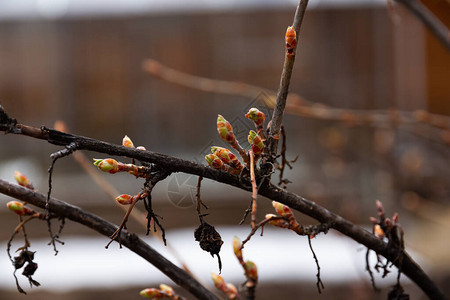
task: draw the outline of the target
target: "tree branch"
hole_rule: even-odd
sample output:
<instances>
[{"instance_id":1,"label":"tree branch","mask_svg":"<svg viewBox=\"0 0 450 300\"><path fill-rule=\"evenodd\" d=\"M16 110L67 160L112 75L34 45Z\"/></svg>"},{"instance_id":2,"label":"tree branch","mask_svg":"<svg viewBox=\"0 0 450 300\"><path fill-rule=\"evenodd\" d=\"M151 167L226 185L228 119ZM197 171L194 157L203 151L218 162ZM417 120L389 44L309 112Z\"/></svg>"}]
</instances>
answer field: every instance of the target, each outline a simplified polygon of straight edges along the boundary
<instances>
[{"instance_id":1,"label":"tree branch","mask_svg":"<svg viewBox=\"0 0 450 300\"><path fill-rule=\"evenodd\" d=\"M189 161L150 151L146 151L120 146L89 138L65 133L43 127L40 129L20 124L14 119L8 117L0 106L0 131L25 135L44 140L56 145L65 146L73 142L77 143L77 149L91 151L132 158L145 162L154 163L172 172L181 172L204 177L249 191L250 182L240 180L239 176L217 170ZM373 234L338 215L315 203L300 196L281 189L271 184L261 186L258 191L260 195L284 204L323 223L328 223L331 227L392 261L397 265L402 261L401 271L413 281L432 299L447 299L440 290L420 267L406 252L402 252L403 260L398 260L398 250L389 248L387 244L377 238Z\"/></svg>"},{"instance_id":2,"label":"tree branch","mask_svg":"<svg viewBox=\"0 0 450 300\"><path fill-rule=\"evenodd\" d=\"M420 2L416 0L395 0L402 4L412 13L417 16L418 19L435 35L437 39L441 41L444 46L450 51L450 37L448 28L444 24L424 5Z\"/></svg>"},{"instance_id":3,"label":"tree branch","mask_svg":"<svg viewBox=\"0 0 450 300\"><path fill-rule=\"evenodd\" d=\"M157 268L177 284L187 290L199 299L218 299L213 293L208 290L183 270L177 267L134 234L123 231L120 235L121 243L132 251L146 260ZM55 214L86 226L108 237L118 228L116 226L93 214L85 211L78 207L50 197L49 205L50 211ZM46 204L46 196L42 194L20 186L12 184L0 179L0 192L7 195L44 209Z\"/></svg>"},{"instance_id":4,"label":"tree branch","mask_svg":"<svg viewBox=\"0 0 450 300\"><path fill-rule=\"evenodd\" d=\"M271 155L276 155L278 140L285 107L293 68L295 60L295 55L299 33L308 2L308 0L300 0L296 10L292 27L294 28L296 35L296 43L291 47L293 53L286 52L283 70L282 72L280 84L277 95L275 107L273 112L268 140L269 144L268 150Z\"/></svg>"}]
</instances>

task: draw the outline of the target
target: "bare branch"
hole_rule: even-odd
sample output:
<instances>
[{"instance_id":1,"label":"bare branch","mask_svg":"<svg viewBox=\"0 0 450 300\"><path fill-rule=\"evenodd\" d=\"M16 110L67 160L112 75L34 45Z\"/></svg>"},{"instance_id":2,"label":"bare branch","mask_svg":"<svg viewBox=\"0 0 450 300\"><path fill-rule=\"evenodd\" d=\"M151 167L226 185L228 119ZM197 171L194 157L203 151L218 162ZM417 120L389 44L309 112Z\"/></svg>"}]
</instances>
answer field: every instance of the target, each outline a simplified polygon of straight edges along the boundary
<instances>
[{"instance_id":1,"label":"bare branch","mask_svg":"<svg viewBox=\"0 0 450 300\"><path fill-rule=\"evenodd\" d=\"M189 291L199 299L218 299L215 295L204 287L187 273L173 264L134 234L122 231L120 235L120 239L123 245L149 262L174 281L175 283ZM93 214L85 211L80 208L54 198L50 198L48 203L51 213L55 214L86 226L108 237L118 228L116 226ZM12 184L0 179L0 193L10 196L41 208L45 208L46 204L46 196L37 192Z\"/></svg>"},{"instance_id":2,"label":"bare branch","mask_svg":"<svg viewBox=\"0 0 450 300\"><path fill-rule=\"evenodd\" d=\"M393 127L397 127L401 129L414 129L411 132L423 138L431 139L442 144L450 145L450 139L448 138L450 130L450 118L444 115L434 114L424 110L404 111L395 109L383 110L359 109L347 109L328 106L317 102L309 101L303 97L295 93L288 93L285 109L286 113L306 118L340 122L353 126ZM206 92L246 97L252 99L262 94L262 99L267 106L271 108L275 107L276 96L275 92L261 87L239 82L218 80L197 76L179 71L168 67L153 59L147 59L144 63L144 70L153 76L172 83ZM427 130L425 133L417 130Z\"/></svg>"},{"instance_id":3,"label":"bare branch","mask_svg":"<svg viewBox=\"0 0 450 300\"><path fill-rule=\"evenodd\" d=\"M76 140L79 150L87 150L114 155L134 158L143 162L154 163L171 172L182 172L207 178L250 191L250 184L247 180L243 183L238 176L217 170L189 161L154 152L124 147L85 137L64 133L43 127L41 129L20 124L13 119L8 118L5 112L0 109L0 131L25 135L45 140L53 144L65 146ZM330 227L340 232L390 260L398 264L398 250L389 248L387 244L381 241L368 231L354 224L340 216L315 203L300 196L281 189L271 184L260 186L258 193L272 200L282 203L323 223L330 224ZM418 285L431 299L446 299L440 290L420 267L406 252L402 250L402 272ZM112 233L115 229L114 227L108 234Z\"/></svg>"},{"instance_id":4,"label":"bare branch","mask_svg":"<svg viewBox=\"0 0 450 300\"><path fill-rule=\"evenodd\" d=\"M295 54L297 46L297 42L301 26L308 2L308 0L300 0L295 14L293 24L292 26L295 31L296 41L292 46L292 50L286 52L283 70L282 72L280 84L277 95L276 102L271 122L268 140L269 144L269 154L276 155L278 140L285 107L293 68L295 60Z\"/></svg>"}]
</instances>

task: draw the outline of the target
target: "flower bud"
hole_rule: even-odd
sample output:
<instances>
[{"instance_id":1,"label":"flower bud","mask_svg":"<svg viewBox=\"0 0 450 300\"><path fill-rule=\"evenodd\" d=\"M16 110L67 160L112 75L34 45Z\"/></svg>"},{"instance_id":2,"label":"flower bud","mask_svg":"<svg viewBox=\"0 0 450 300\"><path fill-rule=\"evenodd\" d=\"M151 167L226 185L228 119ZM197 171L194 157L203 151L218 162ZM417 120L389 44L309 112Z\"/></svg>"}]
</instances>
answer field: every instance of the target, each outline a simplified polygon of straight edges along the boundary
<instances>
[{"instance_id":1,"label":"flower bud","mask_svg":"<svg viewBox=\"0 0 450 300\"><path fill-rule=\"evenodd\" d=\"M272 201L272 204L278 214L283 217L289 220L291 220L295 218L293 214L291 209L287 206L278 202L274 201Z\"/></svg>"},{"instance_id":2,"label":"flower bud","mask_svg":"<svg viewBox=\"0 0 450 300\"><path fill-rule=\"evenodd\" d=\"M135 148L133 143L130 138L126 135L125 135L123 139L122 144L123 146L131 148Z\"/></svg>"},{"instance_id":3,"label":"flower bud","mask_svg":"<svg viewBox=\"0 0 450 300\"><path fill-rule=\"evenodd\" d=\"M245 117L253 121L256 125L257 126L263 126L263 124L265 120L265 114L257 109L258 108L251 108L247 114L246 113Z\"/></svg>"},{"instance_id":4,"label":"flower bud","mask_svg":"<svg viewBox=\"0 0 450 300\"><path fill-rule=\"evenodd\" d=\"M161 298L162 296L162 295L158 289L154 288L147 288L145 289L140 291L140 295L147 298L154 298L156 297Z\"/></svg>"},{"instance_id":5,"label":"flower bud","mask_svg":"<svg viewBox=\"0 0 450 300\"><path fill-rule=\"evenodd\" d=\"M211 277L216 288L220 290L223 290L225 287L225 282L223 278L219 275L213 272L211 273Z\"/></svg>"},{"instance_id":6,"label":"flower bud","mask_svg":"<svg viewBox=\"0 0 450 300\"><path fill-rule=\"evenodd\" d=\"M119 204L124 205L128 205L132 203L134 199L134 197L130 195L126 194L123 194L115 198L115 199Z\"/></svg>"},{"instance_id":7,"label":"flower bud","mask_svg":"<svg viewBox=\"0 0 450 300\"><path fill-rule=\"evenodd\" d=\"M233 144L235 141L235 136L233 132L233 129L231 125L224 117L219 114L217 120L217 129L219 134L222 139L228 143Z\"/></svg>"},{"instance_id":8,"label":"flower bud","mask_svg":"<svg viewBox=\"0 0 450 300\"><path fill-rule=\"evenodd\" d=\"M223 165L222 159L221 161L215 154L209 154L205 156L205 160L208 162L209 166L213 167L215 169L222 169Z\"/></svg>"},{"instance_id":9,"label":"flower bud","mask_svg":"<svg viewBox=\"0 0 450 300\"><path fill-rule=\"evenodd\" d=\"M267 219L270 218L274 220L270 220L269 223L270 224L277 227L284 228L289 228L290 224L289 221L288 221L284 219L274 219L272 218L277 218L279 217L273 214L266 214L265 218Z\"/></svg>"},{"instance_id":10,"label":"flower bud","mask_svg":"<svg viewBox=\"0 0 450 300\"><path fill-rule=\"evenodd\" d=\"M261 138L255 131L251 130L249 133L248 137L248 141L251 146L253 151L255 155L261 155L263 151L264 147L264 143L263 143Z\"/></svg>"},{"instance_id":11,"label":"flower bud","mask_svg":"<svg viewBox=\"0 0 450 300\"><path fill-rule=\"evenodd\" d=\"M236 169L241 170L243 167L241 163L235 155L228 149L221 147L214 146L210 148L213 154L214 154L221 159L223 163L227 164Z\"/></svg>"},{"instance_id":12,"label":"flower bud","mask_svg":"<svg viewBox=\"0 0 450 300\"><path fill-rule=\"evenodd\" d=\"M374 234L377 238L382 239L384 238L385 234L383 230L379 224L375 224L374 227Z\"/></svg>"},{"instance_id":13,"label":"flower bud","mask_svg":"<svg viewBox=\"0 0 450 300\"><path fill-rule=\"evenodd\" d=\"M232 299L237 299L238 295L238 291L236 287L236 286L231 283L227 283L226 286L227 291L226 294L229 299L234 300Z\"/></svg>"},{"instance_id":14,"label":"flower bud","mask_svg":"<svg viewBox=\"0 0 450 300\"><path fill-rule=\"evenodd\" d=\"M172 296L175 294L175 293L172 287L168 285L164 284L160 284L160 286L159 286L161 291L165 292L167 295Z\"/></svg>"},{"instance_id":15,"label":"flower bud","mask_svg":"<svg viewBox=\"0 0 450 300\"><path fill-rule=\"evenodd\" d=\"M289 56L294 56L295 54L297 42L296 33L294 28L292 27L294 26L289 26L287 29L285 37L286 47L286 54Z\"/></svg>"},{"instance_id":16,"label":"flower bud","mask_svg":"<svg viewBox=\"0 0 450 300\"><path fill-rule=\"evenodd\" d=\"M18 171L15 171L14 173L14 177L16 181L19 185L30 189L34 189L33 185L31 183L27 177L23 174Z\"/></svg>"},{"instance_id":17,"label":"flower bud","mask_svg":"<svg viewBox=\"0 0 450 300\"><path fill-rule=\"evenodd\" d=\"M136 147L136 149L145 151L147 149L143 146L140 146Z\"/></svg>"},{"instance_id":18,"label":"flower bud","mask_svg":"<svg viewBox=\"0 0 450 300\"><path fill-rule=\"evenodd\" d=\"M234 253L238 260L241 262L243 261L243 256L241 246L242 248L242 244L239 238L238 237L234 237L232 243Z\"/></svg>"},{"instance_id":19,"label":"flower bud","mask_svg":"<svg viewBox=\"0 0 450 300\"><path fill-rule=\"evenodd\" d=\"M30 208L25 206L22 202L16 201L11 201L7 203L7 205L8 209L20 216L29 215L31 215L35 213L35 211L34 210Z\"/></svg>"},{"instance_id":20,"label":"flower bud","mask_svg":"<svg viewBox=\"0 0 450 300\"><path fill-rule=\"evenodd\" d=\"M106 172L113 174L119 171L118 163L116 160L109 158L107 159L94 159L94 165L98 167L101 171Z\"/></svg>"},{"instance_id":21,"label":"flower bud","mask_svg":"<svg viewBox=\"0 0 450 300\"><path fill-rule=\"evenodd\" d=\"M257 267L255 263L251 261L246 261L244 265L245 272L248 278L254 281L257 281L258 277Z\"/></svg>"}]
</instances>

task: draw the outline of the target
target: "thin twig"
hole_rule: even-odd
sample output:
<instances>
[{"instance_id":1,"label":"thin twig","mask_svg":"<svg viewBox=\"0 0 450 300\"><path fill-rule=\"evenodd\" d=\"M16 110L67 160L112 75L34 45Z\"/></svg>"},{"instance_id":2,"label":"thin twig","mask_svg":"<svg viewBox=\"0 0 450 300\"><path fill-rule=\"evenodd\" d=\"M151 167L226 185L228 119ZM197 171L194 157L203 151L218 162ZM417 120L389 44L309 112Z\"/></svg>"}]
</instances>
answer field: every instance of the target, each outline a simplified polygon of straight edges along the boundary
<instances>
[{"instance_id":1,"label":"thin twig","mask_svg":"<svg viewBox=\"0 0 450 300\"><path fill-rule=\"evenodd\" d=\"M287 165L291 170L292 168L291 163L292 163L296 162L299 156L297 155L293 160L289 161L286 158L286 149L287 151L286 142L286 135L284 127L284 125L281 125L281 130L282 146L280 154L281 158L281 162L278 169L279 169L279 181L278 185L280 185L284 184L283 188L286 188L287 183L291 182L287 179L283 178L285 168L286 168Z\"/></svg>"},{"instance_id":2,"label":"thin twig","mask_svg":"<svg viewBox=\"0 0 450 300\"><path fill-rule=\"evenodd\" d=\"M141 196L141 194L137 194L139 195L136 195L129 207L120 225L114 233L110 236L110 240L106 246L105 245L106 250L112 242L117 238L121 249L122 245L120 238L120 234L123 228L125 227L128 220L129 216L135 205L138 201L142 199Z\"/></svg>"},{"instance_id":3,"label":"thin twig","mask_svg":"<svg viewBox=\"0 0 450 300\"><path fill-rule=\"evenodd\" d=\"M254 154L252 150L249 150L248 155L249 153L250 159L250 173L252 188L252 206L251 213L252 211L251 218L251 228L255 227L256 218L257 202L257 194L258 192L256 184L255 171L255 161Z\"/></svg>"},{"instance_id":4,"label":"thin twig","mask_svg":"<svg viewBox=\"0 0 450 300\"><path fill-rule=\"evenodd\" d=\"M293 68L295 60L295 54L297 46L300 29L304 16L308 2L308 0L300 0L294 17L293 25L296 35L297 42L293 46L293 54L286 50L284 65L281 77L281 79L277 95L276 102L270 124L270 129L268 139L269 148L268 153L274 157L277 151L277 146L280 132L280 128L282 121L285 108Z\"/></svg>"},{"instance_id":5,"label":"thin twig","mask_svg":"<svg viewBox=\"0 0 450 300\"><path fill-rule=\"evenodd\" d=\"M311 238L308 234L308 240L309 246L314 258L317 268L317 275L316 273L317 280L316 284L318 289L319 295L321 292L323 288L324 290L324 285L321 279L320 274L320 267L319 262L315 253L312 247L311 240Z\"/></svg>"},{"instance_id":6,"label":"thin twig","mask_svg":"<svg viewBox=\"0 0 450 300\"><path fill-rule=\"evenodd\" d=\"M270 221L284 219L281 217L272 217L270 218L266 218L254 226L249 234L246 239L242 241L241 248L244 248L244 246L251 238L257 231L260 227L261 229L261 235L263 234L263 230L264 226L265 225Z\"/></svg>"},{"instance_id":7,"label":"thin twig","mask_svg":"<svg viewBox=\"0 0 450 300\"><path fill-rule=\"evenodd\" d=\"M450 120L448 116L435 114L422 110L411 111L391 110L349 109L337 108L314 102L309 101L297 94L293 93L289 93L287 97L287 102L285 108L286 113L306 118L339 122L342 122L351 126L396 127L402 128L400 125L408 126L405 128L427 128L432 130L432 135L436 137L433 141L448 145L449 141L445 139L446 133L450 128ZM276 99L276 93L261 87L255 86L240 82L226 81L212 79L198 76L178 71L168 67L153 59L147 59L144 63L145 70L150 74L169 82L205 92L224 94L244 97L252 99L260 96L266 106L273 109ZM422 135L414 131L414 133L424 138L430 138L429 134Z\"/></svg>"},{"instance_id":8,"label":"thin twig","mask_svg":"<svg viewBox=\"0 0 450 300\"><path fill-rule=\"evenodd\" d=\"M201 183L204 177L200 176L198 178L196 194L196 209L199 217L202 222L202 217L205 216L201 214L201 207L202 205L205 209L209 209L208 208L203 202L200 195L201 193Z\"/></svg>"}]
</instances>

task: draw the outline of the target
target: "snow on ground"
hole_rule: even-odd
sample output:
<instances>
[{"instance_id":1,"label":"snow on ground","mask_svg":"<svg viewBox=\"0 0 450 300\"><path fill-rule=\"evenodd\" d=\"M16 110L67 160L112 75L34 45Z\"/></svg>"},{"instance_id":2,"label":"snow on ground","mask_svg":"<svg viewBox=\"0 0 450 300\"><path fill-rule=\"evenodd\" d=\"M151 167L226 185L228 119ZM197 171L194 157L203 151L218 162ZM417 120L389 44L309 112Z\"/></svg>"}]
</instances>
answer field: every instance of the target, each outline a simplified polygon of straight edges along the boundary
<instances>
[{"instance_id":1,"label":"snow on ground","mask_svg":"<svg viewBox=\"0 0 450 300\"><path fill-rule=\"evenodd\" d=\"M169 279L141 258L125 248L120 249L117 243L113 243L108 250L104 248L108 241L106 237L62 237L65 245L58 245L59 253L55 256L51 246L47 246L48 240L31 240L31 250L36 251L35 260L39 266L34 278L42 284L41 288L55 291L85 288L101 288L126 286L131 285L154 286L162 282L171 283ZM294 232L267 227L262 238L258 232L244 248L244 258L254 261L258 267L260 282L293 281L316 282L316 266L309 248L307 238L298 236ZM365 249L354 241L330 231L327 235L320 235L311 241L320 263L322 280L325 284L330 283L342 283L358 280L370 280L365 270ZM193 229L168 231L166 236L170 244L175 248L191 270L202 282L210 283L210 272L218 272L217 259L202 251L193 237ZM240 283L244 281L243 272L233 253L231 245L232 238L236 235L243 240L249 232L249 227L220 227L216 228L220 233L224 242L221 253L223 265L222 275L229 282ZM13 269L6 253L6 243L0 244L2 250L0 257L0 287L15 289L14 279L12 275ZM175 263L174 258L160 242L154 238L142 237L155 249ZM395 272L386 279L377 279L379 285L393 284L395 280ZM21 271L17 273L23 287L29 286L25 278L20 275ZM373 254L370 261L374 262L375 257Z\"/></svg>"}]
</instances>

